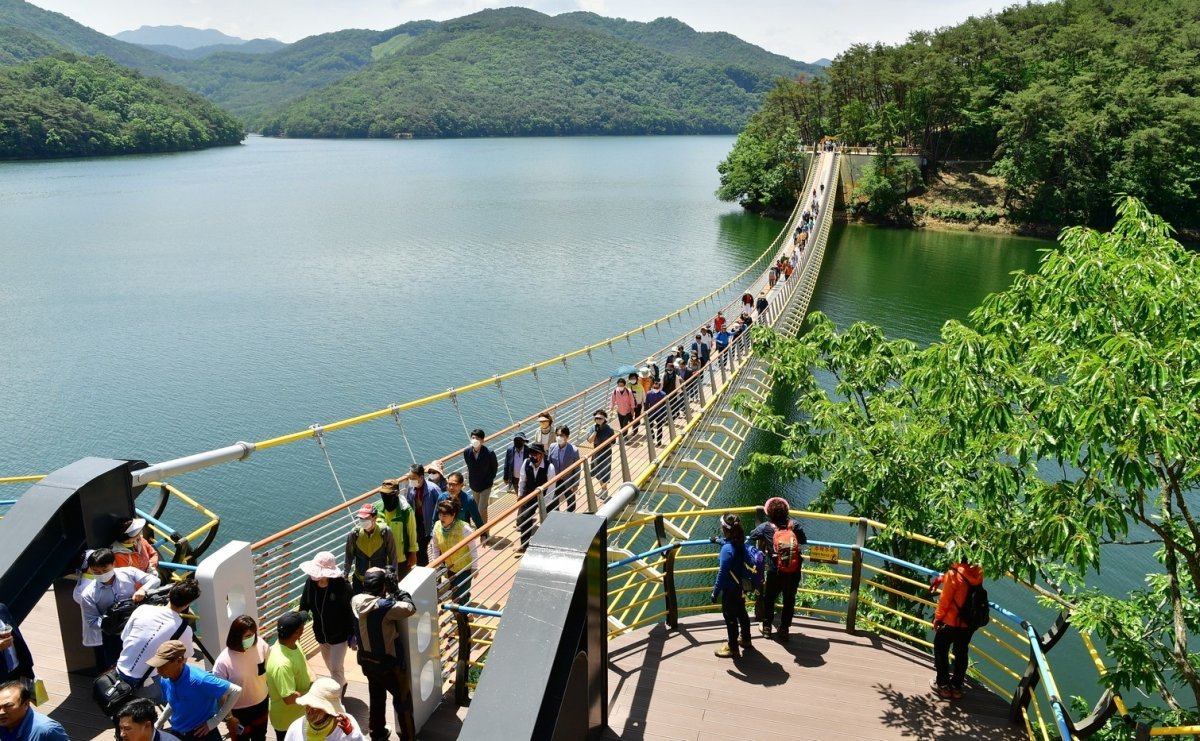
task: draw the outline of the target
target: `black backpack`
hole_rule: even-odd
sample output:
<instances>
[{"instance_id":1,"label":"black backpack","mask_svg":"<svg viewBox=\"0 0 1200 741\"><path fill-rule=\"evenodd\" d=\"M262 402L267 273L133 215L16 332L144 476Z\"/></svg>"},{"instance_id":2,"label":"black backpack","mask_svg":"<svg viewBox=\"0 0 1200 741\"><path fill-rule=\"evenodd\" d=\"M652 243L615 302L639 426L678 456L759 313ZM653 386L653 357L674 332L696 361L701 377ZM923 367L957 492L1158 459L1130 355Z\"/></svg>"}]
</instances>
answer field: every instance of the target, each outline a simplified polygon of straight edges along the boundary
<instances>
[{"instance_id":1,"label":"black backpack","mask_svg":"<svg viewBox=\"0 0 1200 741\"><path fill-rule=\"evenodd\" d=\"M968 628L976 629L987 625L990 621L990 610L987 591L981 584L977 585L968 584L965 602L959 609L959 616Z\"/></svg>"}]
</instances>

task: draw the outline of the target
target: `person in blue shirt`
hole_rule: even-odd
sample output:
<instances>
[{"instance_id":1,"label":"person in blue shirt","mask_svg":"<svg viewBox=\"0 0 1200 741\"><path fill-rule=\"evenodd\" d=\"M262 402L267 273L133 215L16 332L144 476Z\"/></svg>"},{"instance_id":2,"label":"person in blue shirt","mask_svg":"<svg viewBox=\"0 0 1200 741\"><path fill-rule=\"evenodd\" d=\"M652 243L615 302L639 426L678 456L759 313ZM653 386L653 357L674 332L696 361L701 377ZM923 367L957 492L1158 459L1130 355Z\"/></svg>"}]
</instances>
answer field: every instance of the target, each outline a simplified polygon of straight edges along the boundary
<instances>
[{"instance_id":1,"label":"person in blue shirt","mask_svg":"<svg viewBox=\"0 0 1200 741\"><path fill-rule=\"evenodd\" d=\"M218 725L229 715L242 691L239 686L197 667L187 664L188 650L181 641L171 640L162 644L147 664L158 669L164 699L167 703L162 722L170 720L171 728L177 735L204 741L222 741Z\"/></svg>"},{"instance_id":2,"label":"person in blue shirt","mask_svg":"<svg viewBox=\"0 0 1200 741\"><path fill-rule=\"evenodd\" d=\"M406 499L417 515L417 537L419 548L417 552L417 564L423 566L428 564L427 551L432 532L433 523L436 516L436 505L441 494L440 488L431 481L426 480L424 465L414 464L410 467L409 484L406 490Z\"/></svg>"},{"instance_id":3,"label":"person in blue shirt","mask_svg":"<svg viewBox=\"0 0 1200 741\"><path fill-rule=\"evenodd\" d=\"M438 502L453 500L458 506L458 513L457 518L477 528L484 526L484 520L474 498L464 487L464 476L458 472L453 472L444 478L448 490L439 495Z\"/></svg>"},{"instance_id":4,"label":"person in blue shirt","mask_svg":"<svg viewBox=\"0 0 1200 741\"><path fill-rule=\"evenodd\" d=\"M570 441L570 428L565 425L560 425L556 431L555 441L549 448L548 457L556 472L560 474L579 461L580 455L577 449ZM555 488L555 495L552 501L548 503L548 509L557 509L559 500L565 500L567 511L574 512L576 508L576 493L580 478L578 467L566 476Z\"/></svg>"},{"instance_id":5,"label":"person in blue shirt","mask_svg":"<svg viewBox=\"0 0 1200 741\"><path fill-rule=\"evenodd\" d=\"M741 581L749 576L746 560L745 533L738 516L732 512L722 516L721 528L724 541L719 554L719 568L711 599L712 603L720 602L728 636L727 642L715 650L715 655L720 658L741 658L740 648L751 646L751 626ZM738 640L739 628L741 636L740 646Z\"/></svg>"},{"instance_id":6,"label":"person in blue shirt","mask_svg":"<svg viewBox=\"0 0 1200 741\"><path fill-rule=\"evenodd\" d=\"M17 679L0 684L0 741L71 741L63 727L57 722L35 711L31 705L31 693L28 685L24 681Z\"/></svg>"}]
</instances>

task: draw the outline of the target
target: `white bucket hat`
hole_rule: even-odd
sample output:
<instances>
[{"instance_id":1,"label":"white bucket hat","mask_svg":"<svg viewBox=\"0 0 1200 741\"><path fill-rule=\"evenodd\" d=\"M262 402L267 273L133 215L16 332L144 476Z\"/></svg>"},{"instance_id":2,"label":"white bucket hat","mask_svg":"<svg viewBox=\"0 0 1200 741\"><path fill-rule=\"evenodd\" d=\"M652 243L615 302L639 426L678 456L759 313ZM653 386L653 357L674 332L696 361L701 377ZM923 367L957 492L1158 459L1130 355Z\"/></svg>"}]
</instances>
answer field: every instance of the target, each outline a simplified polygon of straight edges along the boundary
<instances>
[{"instance_id":1,"label":"white bucket hat","mask_svg":"<svg viewBox=\"0 0 1200 741\"><path fill-rule=\"evenodd\" d=\"M331 715L339 715L344 713L340 699L341 688L337 681L326 677L322 677L315 680L307 693L296 699L296 704L306 707L312 707L320 709Z\"/></svg>"},{"instance_id":2,"label":"white bucket hat","mask_svg":"<svg viewBox=\"0 0 1200 741\"><path fill-rule=\"evenodd\" d=\"M124 535L132 537L141 533L145 527L147 521L143 518L134 518L127 529L125 530Z\"/></svg>"},{"instance_id":3,"label":"white bucket hat","mask_svg":"<svg viewBox=\"0 0 1200 741\"><path fill-rule=\"evenodd\" d=\"M334 555L330 552L318 552L311 561L302 562L298 568L312 579L328 578L339 578L343 576L343 572L337 567Z\"/></svg>"}]
</instances>

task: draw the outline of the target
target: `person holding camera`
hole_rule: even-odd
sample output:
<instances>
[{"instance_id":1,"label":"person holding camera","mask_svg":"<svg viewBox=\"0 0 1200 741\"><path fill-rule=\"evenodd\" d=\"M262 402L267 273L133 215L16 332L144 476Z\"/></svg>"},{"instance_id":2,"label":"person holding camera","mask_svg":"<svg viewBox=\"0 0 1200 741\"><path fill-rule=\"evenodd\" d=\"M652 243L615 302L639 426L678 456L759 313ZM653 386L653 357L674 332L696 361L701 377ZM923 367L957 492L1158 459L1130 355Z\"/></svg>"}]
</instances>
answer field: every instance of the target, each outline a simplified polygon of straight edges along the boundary
<instances>
[{"instance_id":1,"label":"person holding camera","mask_svg":"<svg viewBox=\"0 0 1200 741\"><path fill-rule=\"evenodd\" d=\"M114 552L107 548L100 548L91 552L86 560L88 570L94 578L88 582L81 594L80 604L82 615L82 644L96 651L98 671L103 672L115 665L121 652L122 642L120 635L103 632L102 625L106 612L116 603L127 600L136 603L141 603L149 591L159 586L160 580L157 576L133 567L117 567Z\"/></svg>"},{"instance_id":2,"label":"person holding camera","mask_svg":"<svg viewBox=\"0 0 1200 741\"><path fill-rule=\"evenodd\" d=\"M368 682L369 706L369 734L373 741L389 739L389 732L386 726L388 693L392 696L392 705L400 726L398 730L401 741L411 741L416 738L413 710L412 690L403 636L407 618L416 612L410 594L398 590L394 577L379 568L370 568L364 575L363 592L354 596L351 604L358 621L359 648L358 661Z\"/></svg>"}]
</instances>

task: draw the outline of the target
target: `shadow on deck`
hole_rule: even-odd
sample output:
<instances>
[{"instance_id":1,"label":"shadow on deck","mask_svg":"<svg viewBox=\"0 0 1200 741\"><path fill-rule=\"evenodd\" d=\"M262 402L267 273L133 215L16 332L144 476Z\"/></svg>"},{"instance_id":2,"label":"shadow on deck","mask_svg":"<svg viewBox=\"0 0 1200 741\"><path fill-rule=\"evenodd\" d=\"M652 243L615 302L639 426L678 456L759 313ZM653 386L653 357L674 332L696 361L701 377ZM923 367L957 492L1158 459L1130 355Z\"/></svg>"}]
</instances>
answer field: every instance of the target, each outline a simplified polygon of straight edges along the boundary
<instances>
[{"instance_id":1,"label":"shadow on deck","mask_svg":"<svg viewBox=\"0 0 1200 741\"><path fill-rule=\"evenodd\" d=\"M930 657L900 643L871 634L849 635L840 625L798 618L787 644L757 636L741 659L717 659L712 651L725 641L725 626L719 616L704 615L682 620L678 631L669 631L663 625L610 640L609 694L610 698L609 739L749 739L788 738L821 740L858 739L1027 740L1024 728L1008 723L1009 702L972 682L962 701L940 700L927 686L933 671Z\"/></svg>"}]
</instances>

